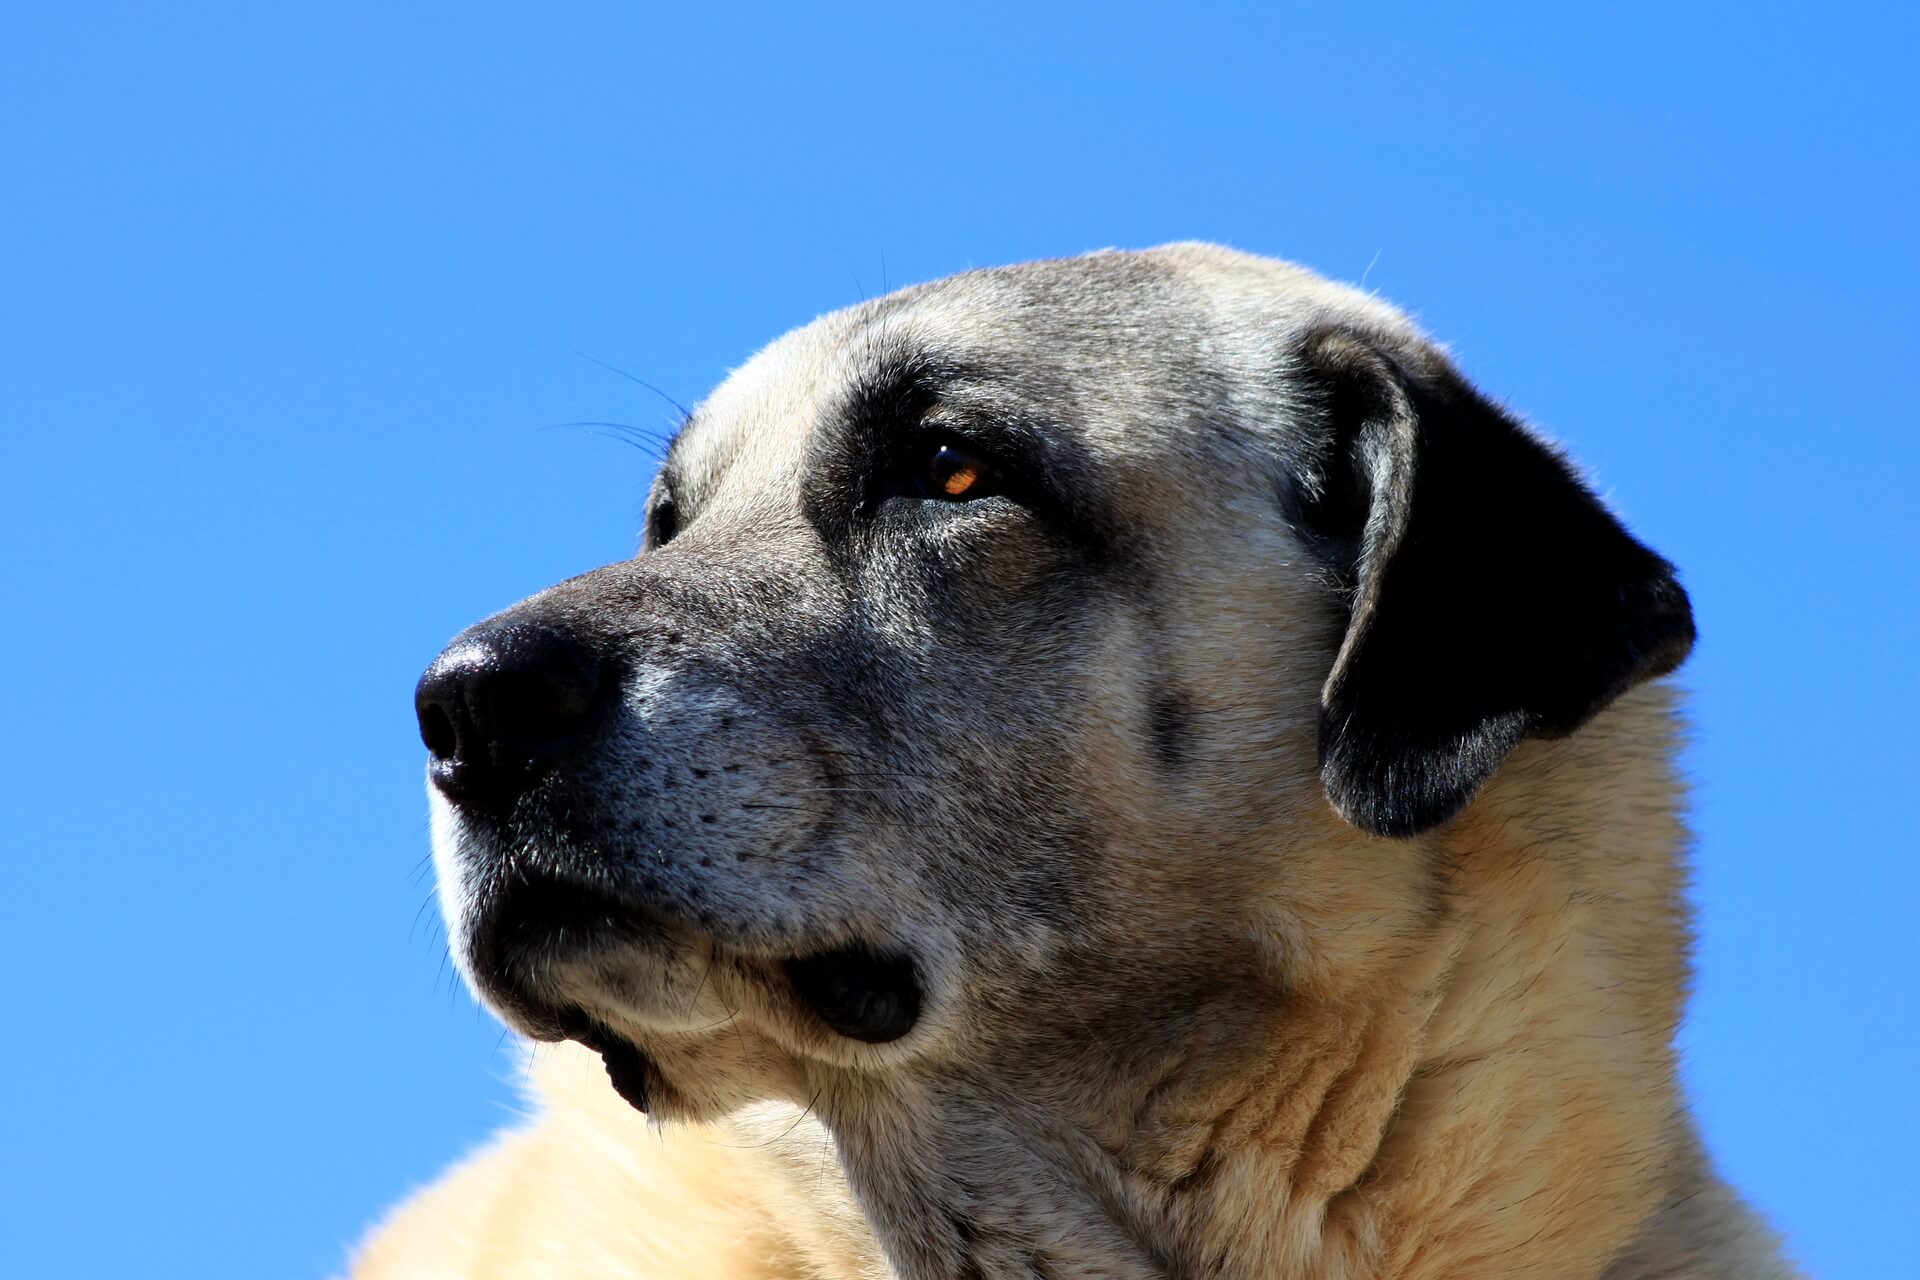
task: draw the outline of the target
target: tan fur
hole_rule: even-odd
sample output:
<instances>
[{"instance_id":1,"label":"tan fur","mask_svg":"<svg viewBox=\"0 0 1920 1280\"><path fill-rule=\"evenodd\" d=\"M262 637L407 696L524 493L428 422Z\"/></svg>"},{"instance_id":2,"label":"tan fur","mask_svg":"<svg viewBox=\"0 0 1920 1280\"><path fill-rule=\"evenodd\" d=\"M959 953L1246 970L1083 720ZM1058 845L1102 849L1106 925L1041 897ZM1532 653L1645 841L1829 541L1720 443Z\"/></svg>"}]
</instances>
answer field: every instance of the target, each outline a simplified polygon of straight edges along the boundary
<instances>
[{"instance_id":1,"label":"tan fur","mask_svg":"<svg viewBox=\"0 0 1920 1280\"><path fill-rule=\"evenodd\" d=\"M1112 937L1147 954L1190 954L1211 977L1189 1014L1196 1031L1145 1071L1130 1071L1131 1011L1089 1004L1076 1012L1093 1067L1104 1057L1121 1077L1097 1111L1057 1118L983 1086L988 1131L1023 1132L1122 1235L1101 1235L1021 1173L995 1212L1048 1242L1047 1275L1285 1277L1301 1280L1457 1280L1464 1277L1755 1280L1790 1276L1768 1232L1712 1174L1678 1096L1672 1040L1688 980L1673 693L1659 682L1628 692L1572 738L1524 743L1459 818L1413 840L1389 841L1359 833L1330 810L1315 773L1312 707L1338 641L1307 605L1304 578L1269 571L1298 550L1253 513L1244 519L1170 521L1150 528L1184 602L1151 638L1116 623L1095 663L1114 722L1074 726L1074 766L1114 854L1108 889L1088 910L1113 913ZM439 1277L885 1277L891 1274L840 1169L870 1148L844 1146L795 1101L764 1101L701 1124L647 1122L613 1095L594 1056L565 1044L533 1048L540 1112L398 1211L363 1247L353 1274L363 1280ZM832 374L819 336L780 344L715 397L744 423L731 456L760 454L762 489L795 459L772 425L793 418ZM1179 658L1213 741L1197 780L1165 784L1119 724L1136 710L1146 640ZM1117 442L1141 454L1132 501L1143 511L1256 507L1260 494L1204 469L1183 471L1143 442ZM1270 296L1276 277L1295 290L1331 290L1294 269L1192 247L1164 256L1213 287L1222 313ZM841 1109L868 1142L968 1131L914 1104L911 1080L876 1087L872 1125ZM1277 625L1308 660L1274 670ZM1160 1261L1158 1271L1111 1248L1123 1236ZM1342 294L1344 305L1380 320L1381 304Z\"/></svg>"}]
</instances>

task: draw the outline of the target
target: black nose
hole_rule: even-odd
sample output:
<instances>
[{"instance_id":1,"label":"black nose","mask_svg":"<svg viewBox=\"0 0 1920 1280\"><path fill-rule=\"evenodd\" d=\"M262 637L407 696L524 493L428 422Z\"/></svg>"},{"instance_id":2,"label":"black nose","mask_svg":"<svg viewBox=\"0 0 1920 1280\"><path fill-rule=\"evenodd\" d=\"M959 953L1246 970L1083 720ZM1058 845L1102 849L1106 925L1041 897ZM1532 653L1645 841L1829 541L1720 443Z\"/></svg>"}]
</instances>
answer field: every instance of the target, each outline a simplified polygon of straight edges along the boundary
<instances>
[{"instance_id":1,"label":"black nose","mask_svg":"<svg viewBox=\"0 0 1920 1280\"><path fill-rule=\"evenodd\" d=\"M431 755L430 772L435 785L451 799L481 808L505 810L545 771L555 756L587 730L597 708L602 676L594 656L569 636L546 626L521 623L483 626L467 632L446 649L424 673L416 689L416 709L422 738Z\"/></svg>"}]
</instances>

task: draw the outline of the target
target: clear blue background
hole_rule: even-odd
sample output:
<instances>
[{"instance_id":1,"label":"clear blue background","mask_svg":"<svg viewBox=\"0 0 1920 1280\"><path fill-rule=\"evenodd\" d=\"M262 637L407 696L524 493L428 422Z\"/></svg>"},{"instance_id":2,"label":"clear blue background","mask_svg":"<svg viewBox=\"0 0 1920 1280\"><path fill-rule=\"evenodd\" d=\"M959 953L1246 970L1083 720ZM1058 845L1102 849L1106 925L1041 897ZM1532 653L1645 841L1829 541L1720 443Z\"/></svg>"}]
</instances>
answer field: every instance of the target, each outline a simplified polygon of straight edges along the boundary
<instances>
[{"instance_id":1,"label":"clear blue background","mask_svg":"<svg viewBox=\"0 0 1920 1280\"><path fill-rule=\"evenodd\" d=\"M1716 1155L1823 1277L1915 1276L1916 1141L1916 586L1916 29L1911 6L1625 5L1575 18L1540 5L1036 10L1018 5L912 17L887 9L650 15L625 5L11 5L0 23L0 546L5 980L0 983L0 1275L320 1277L383 1208L513 1113L512 1056L447 974L428 896L421 758L408 700L416 672L459 627L541 585L631 552L651 458L567 421L666 425L672 413L603 360L691 402L763 341L829 307L971 265L1200 236L1297 259L1413 308L1482 384L1573 445L1642 534L1684 568L1705 637L1683 677L1694 692L1701 976L1685 1040L1688 1083Z\"/></svg>"}]
</instances>

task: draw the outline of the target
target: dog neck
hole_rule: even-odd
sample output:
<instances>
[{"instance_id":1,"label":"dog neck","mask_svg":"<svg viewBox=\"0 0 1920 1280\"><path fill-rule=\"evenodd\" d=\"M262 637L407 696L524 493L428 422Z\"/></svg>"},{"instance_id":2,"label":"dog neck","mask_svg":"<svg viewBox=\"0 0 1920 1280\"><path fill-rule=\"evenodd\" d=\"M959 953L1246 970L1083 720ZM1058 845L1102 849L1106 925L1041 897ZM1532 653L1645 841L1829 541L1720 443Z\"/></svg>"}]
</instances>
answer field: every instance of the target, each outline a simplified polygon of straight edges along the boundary
<instances>
[{"instance_id":1,"label":"dog neck","mask_svg":"<svg viewBox=\"0 0 1920 1280\"><path fill-rule=\"evenodd\" d=\"M1422 1280L1490 1274L1555 1280L1599 1275L1660 1203L1686 1139L1674 1095L1671 1043L1684 969L1673 786L1663 767L1633 769L1641 751L1609 751L1609 734L1645 743L1647 710L1627 707L1574 742L1525 746L1470 811L1419 852L1445 874L1444 904L1415 929L1399 924L1362 981L1323 991L1249 979L1193 1006L1185 1033L1166 1049L1126 1046L1094 1022L1083 1042L1114 1070L1080 1069L1092 1081L1078 1115L1060 1106L1059 1063L1028 1080L953 1078L826 1115L862 1211L902 1280L1004 1275L1389 1277ZM1605 813L1556 813L1570 770L1605 777Z\"/></svg>"},{"instance_id":2,"label":"dog neck","mask_svg":"<svg viewBox=\"0 0 1920 1280\"><path fill-rule=\"evenodd\" d=\"M1208 1066L1194 1083L1145 1117L1127 1157L1167 1239L1182 1243L1169 1259L1173 1274L1432 1280L1489 1274L1550 1280L1599 1275L1660 1201L1677 1132L1669 1042L1674 1017L1616 967L1617 957L1649 955L1645 950L1613 950L1575 918L1587 910L1555 861L1487 837L1505 824L1470 820L1447 841L1460 876L1448 915L1361 998L1282 1000L1259 1028L1263 1051ZM1499 894L1478 893L1475 882L1502 884Z\"/></svg>"}]
</instances>

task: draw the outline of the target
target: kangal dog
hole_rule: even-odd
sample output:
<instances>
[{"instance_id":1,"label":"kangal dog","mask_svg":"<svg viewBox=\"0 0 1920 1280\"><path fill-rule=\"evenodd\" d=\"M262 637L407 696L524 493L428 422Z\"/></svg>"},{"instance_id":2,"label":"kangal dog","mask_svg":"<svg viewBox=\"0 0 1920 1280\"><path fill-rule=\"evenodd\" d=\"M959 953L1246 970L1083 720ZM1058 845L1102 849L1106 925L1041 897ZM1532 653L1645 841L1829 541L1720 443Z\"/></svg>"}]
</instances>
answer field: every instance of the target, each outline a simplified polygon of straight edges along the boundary
<instances>
[{"instance_id":1,"label":"kangal dog","mask_svg":"<svg viewBox=\"0 0 1920 1280\"><path fill-rule=\"evenodd\" d=\"M1787 1277L1770 1234L1711 1170L1677 1093L1672 1040L1688 977L1673 695L1656 681L1686 658L1695 631L1672 567L1626 532L1555 451L1470 387L1440 349L1385 303L1283 263L1188 244L969 273L826 316L759 353L683 423L653 488L642 554L553 587L457 637L419 683L438 873L455 959L477 993L536 1049L541 1111L399 1210L361 1251L358 1277L1287 1277L1292 1279Z\"/></svg>"}]
</instances>

